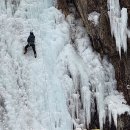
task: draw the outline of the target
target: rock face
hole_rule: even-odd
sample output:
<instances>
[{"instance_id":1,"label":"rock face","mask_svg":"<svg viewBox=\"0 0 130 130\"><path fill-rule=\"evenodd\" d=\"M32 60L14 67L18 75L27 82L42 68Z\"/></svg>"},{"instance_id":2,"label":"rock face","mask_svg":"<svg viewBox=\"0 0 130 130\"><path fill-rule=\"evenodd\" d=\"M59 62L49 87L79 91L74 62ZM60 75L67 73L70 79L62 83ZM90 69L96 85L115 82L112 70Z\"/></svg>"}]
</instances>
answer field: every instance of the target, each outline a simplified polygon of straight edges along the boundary
<instances>
[{"instance_id":1,"label":"rock face","mask_svg":"<svg viewBox=\"0 0 130 130\"><path fill-rule=\"evenodd\" d=\"M90 39L93 45L93 47L96 51L100 53L102 57L105 55L107 55L110 61L113 65L115 69L116 76L117 82L117 87L118 91L122 92L128 104L130 105L130 39L126 40L128 41L127 44L128 48L127 49L127 53L124 53L122 50L121 59L118 52L116 48L115 38L111 36L110 20L109 19L107 5L107 0L58 0L59 9L60 7L65 13L66 16L69 13L68 8L68 3L70 2L74 4L77 9L82 20L90 37ZM118 124L119 124L117 129L122 130L120 129L126 130L130 129L130 117L129 117L126 115L122 115L118 120ZM94 11L98 12L100 15L99 19L99 23L96 27L89 19L88 21L88 16L91 12L95 12ZM130 25L130 0L120 0L120 4L121 8L124 7L128 9L128 28Z\"/></svg>"},{"instance_id":2,"label":"rock face","mask_svg":"<svg viewBox=\"0 0 130 130\"><path fill-rule=\"evenodd\" d=\"M122 57L120 58L118 53L116 49L116 45L115 40L111 35L110 24L107 9L107 0L100 0L100 2L97 0L76 0L75 3L76 6L83 20L86 27L87 31L90 36L91 40L93 44L94 49L100 53L102 55L100 56L107 55L109 56L111 62L114 66L116 74L116 78L118 83L117 88L119 91L123 92L128 104L130 104L130 90L126 88L128 87L126 86L130 84L130 39L128 39L128 49L127 54L124 54L122 50ZM97 26L95 26L92 22L88 20L88 14L94 11L100 13L99 21L99 25ZM130 20L130 1L128 0L120 0L121 6L121 7L125 7L128 8L128 16L130 22ZM129 21L128 23L130 24L130 23Z\"/></svg>"}]
</instances>

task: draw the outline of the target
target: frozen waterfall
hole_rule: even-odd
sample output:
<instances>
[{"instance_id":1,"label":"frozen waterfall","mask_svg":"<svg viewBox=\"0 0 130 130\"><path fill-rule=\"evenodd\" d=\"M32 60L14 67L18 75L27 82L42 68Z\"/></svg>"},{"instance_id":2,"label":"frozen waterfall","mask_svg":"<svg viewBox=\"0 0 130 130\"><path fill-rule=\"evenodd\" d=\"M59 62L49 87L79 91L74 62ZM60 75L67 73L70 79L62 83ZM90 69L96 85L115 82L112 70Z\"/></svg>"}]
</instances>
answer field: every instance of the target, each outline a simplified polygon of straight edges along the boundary
<instances>
[{"instance_id":1,"label":"frozen waterfall","mask_svg":"<svg viewBox=\"0 0 130 130\"><path fill-rule=\"evenodd\" d=\"M58 10L54 6L56 0L0 0L0 61L1 65L0 70L0 130L69 130L76 129L74 130L84 129L89 126L96 110L96 104L99 118L100 129L103 129L103 125L108 115L110 123L112 117L116 126L117 126L117 116L126 112L130 113L130 107L126 103L122 94L116 90L116 83L114 69L112 65L108 61L106 57L102 60L99 54L93 51L89 38L80 19L76 19L71 13L67 18ZM23 48L27 43L26 41L30 31L34 32L36 39L36 43L37 59L34 58L31 48L25 56L23 53ZM70 42L73 38L74 43ZM125 22L122 17L122 21ZM125 37L121 38L125 40Z\"/></svg>"}]
</instances>

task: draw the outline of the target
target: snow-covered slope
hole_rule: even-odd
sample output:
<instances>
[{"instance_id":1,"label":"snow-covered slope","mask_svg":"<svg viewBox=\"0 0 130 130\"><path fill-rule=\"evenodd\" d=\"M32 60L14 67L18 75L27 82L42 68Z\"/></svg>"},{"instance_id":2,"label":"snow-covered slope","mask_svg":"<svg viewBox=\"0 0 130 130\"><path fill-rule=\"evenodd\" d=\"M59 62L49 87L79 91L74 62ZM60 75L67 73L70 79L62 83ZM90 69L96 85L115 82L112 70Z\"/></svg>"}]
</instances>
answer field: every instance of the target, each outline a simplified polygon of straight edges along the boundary
<instances>
[{"instance_id":1,"label":"snow-covered slope","mask_svg":"<svg viewBox=\"0 0 130 130\"><path fill-rule=\"evenodd\" d=\"M75 20L73 16L68 16L67 21L65 20L64 15L53 6L55 1L51 0L10 0L8 1L0 0L0 61L1 65L0 70L0 130L72 130L74 124L74 129L79 128L85 128L86 123L88 127L95 110L95 104L94 100L96 99L99 116L100 126L102 130L103 124L107 115L108 115L111 123L111 113L114 120L117 126L117 115L129 110L129 106L125 105L125 101L122 95L116 91L116 84L114 70L111 64L105 59L102 61L99 55L92 50L90 41L80 20ZM32 29L36 37L36 44L37 58L35 59L31 48L25 56L23 53L23 48L27 43L26 41L30 31ZM72 38L75 44L70 43Z\"/></svg>"}]
</instances>

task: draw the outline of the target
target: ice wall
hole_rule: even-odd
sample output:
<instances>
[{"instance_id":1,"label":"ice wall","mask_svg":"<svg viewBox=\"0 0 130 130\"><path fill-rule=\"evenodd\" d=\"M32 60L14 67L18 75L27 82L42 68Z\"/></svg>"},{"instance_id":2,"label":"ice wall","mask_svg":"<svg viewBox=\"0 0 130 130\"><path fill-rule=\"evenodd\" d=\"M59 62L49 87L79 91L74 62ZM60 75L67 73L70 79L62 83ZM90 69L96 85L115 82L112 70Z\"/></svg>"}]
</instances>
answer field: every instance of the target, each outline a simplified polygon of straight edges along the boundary
<instances>
[{"instance_id":1,"label":"ice wall","mask_svg":"<svg viewBox=\"0 0 130 130\"><path fill-rule=\"evenodd\" d=\"M64 46L67 42L69 38L69 27L65 19L63 14L54 7L52 7L52 2L47 0L46 1L40 0L21 0L19 5L17 9L12 16L11 4L9 0L6 5L10 5L6 8L4 1L0 1L0 37L0 76L0 129L3 130L72 130L72 122L66 105L66 101L63 90L61 87L61 82L57 77L57 73L53 73L55 69L55 63L58 55ZM29 34L32 29L36 38L36 45L37 57L35 60L31 47L26 55L23 54L24 47L27 43L27 38ZM44 4L45 1L47 5Z\"/></svg>"}]
</instances>

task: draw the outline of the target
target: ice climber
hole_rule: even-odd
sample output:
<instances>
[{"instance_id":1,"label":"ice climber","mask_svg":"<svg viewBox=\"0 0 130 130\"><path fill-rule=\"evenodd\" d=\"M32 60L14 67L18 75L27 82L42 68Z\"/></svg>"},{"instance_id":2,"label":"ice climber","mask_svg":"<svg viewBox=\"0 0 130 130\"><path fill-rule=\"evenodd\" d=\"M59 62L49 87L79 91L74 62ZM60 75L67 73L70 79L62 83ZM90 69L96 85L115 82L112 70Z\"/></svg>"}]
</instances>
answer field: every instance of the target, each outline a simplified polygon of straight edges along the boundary
<instances>
[{"instance_id":1,"label":"ice climber","mask_svg":"<svg viewBox=\"0 0 130 130\"><path fill-rule=\"evenodd\" d=\"M28 53L27 52L28 47L32 47L34 53L35 59L37 56L35 46L35 37L33 33L34 32L30 32L30 34L27 40L28 44L25 46L24 50L24 54Z\"/></svg>"}]
</instances>

